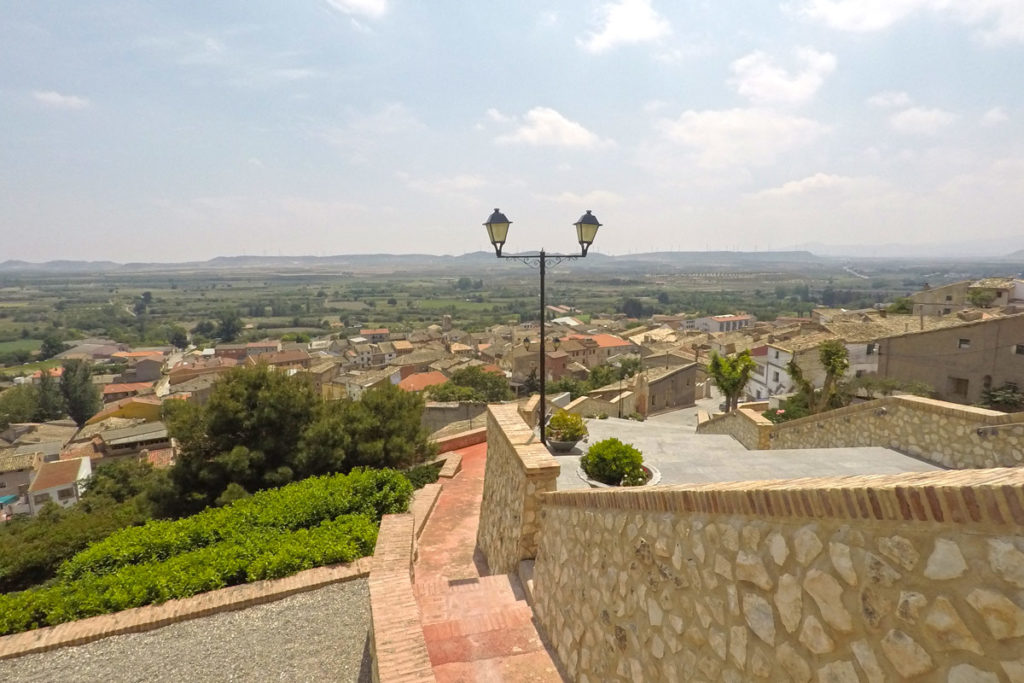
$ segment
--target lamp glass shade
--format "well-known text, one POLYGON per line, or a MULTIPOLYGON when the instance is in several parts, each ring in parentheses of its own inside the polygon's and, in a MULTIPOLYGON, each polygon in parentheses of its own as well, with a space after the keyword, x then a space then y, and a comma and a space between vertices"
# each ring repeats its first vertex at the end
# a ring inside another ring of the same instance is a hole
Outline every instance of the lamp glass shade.
POLYGON ((510 224, 510 221, 496 208, 484 225, 487 229, 489 238, 492 244, 496 245, 503 244, 506 240, 510 224))
POLYGON ((589 209, 575 224, 577 230, 578 240, 581 245, 590 246, 595 240, 598 229, 601 225, 595 216, 594 217, 589 209))

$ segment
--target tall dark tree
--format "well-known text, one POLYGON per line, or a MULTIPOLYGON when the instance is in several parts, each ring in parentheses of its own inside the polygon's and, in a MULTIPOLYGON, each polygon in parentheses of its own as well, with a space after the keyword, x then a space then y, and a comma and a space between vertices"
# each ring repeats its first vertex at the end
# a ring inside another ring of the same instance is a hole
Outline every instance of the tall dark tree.
POLYGON ((212 504, 222 495, 229 484, 235 483, 249 492, 282 485, 298 478, 295 468, 296 449, 303 431, 312 419, 317 399, 309 383, 298 377, 291 377, 263 365, 249 368, 237 368, 230 371, 216 384, 208 403, 204 407, 188 402, 170 402, 165 417, 170 432, 180 443, 181 453, 170 475, 178 496, 184 504, 181 512, 191 512, 212 504))
POLYGON ((99 388, 92 381, 92 375, 89 364, 82 360, 68 360, 63 363, 63 372, 60 382, 60 389, 66 404, 67 413, 75 422, 80 427, 84 426, 85 422, 99 411, 103 407, 99 388))
POLYGON ((36 411, 34 419, 41 422, 63 418, 67 413, 67 404, 60 385, 53 377, 49 368, 44 368, 41 372, 38 390, 36 411))
POLYGON ((232 309, 226 309, 218 314, 217 318, 218 322, 216 332, 216 336, 222 341, 228 342, 233 341, 238 337, 244 327, 240 316, 236 310, 232 309))
POLYGON ((34 419, 37 412, 39 400, 39 393, 37 387, 26 384, 9 388, 0 394, 0 429, 5 429, 12 423, 30 422, 34 419))
POLYGON ((65 351, 67 347, 56 335, 48 334, 43 338, 39 353, 39 359, 45 360, 53 357, 65 351))

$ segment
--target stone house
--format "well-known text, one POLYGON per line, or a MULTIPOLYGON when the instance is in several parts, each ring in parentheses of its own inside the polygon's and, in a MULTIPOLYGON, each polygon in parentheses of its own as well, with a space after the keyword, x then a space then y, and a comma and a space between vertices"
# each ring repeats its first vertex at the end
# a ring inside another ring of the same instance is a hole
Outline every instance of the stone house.
POLYGON ((879 345, 879 376, 906 381, 922 382, 932 387, 939 399, 959 403, 979 403, 986 389, 997 388, 1008 382, 1024 389, 1024 313, 996 318, 988 318, 954 327, 905 334, 882 340, 879 345))

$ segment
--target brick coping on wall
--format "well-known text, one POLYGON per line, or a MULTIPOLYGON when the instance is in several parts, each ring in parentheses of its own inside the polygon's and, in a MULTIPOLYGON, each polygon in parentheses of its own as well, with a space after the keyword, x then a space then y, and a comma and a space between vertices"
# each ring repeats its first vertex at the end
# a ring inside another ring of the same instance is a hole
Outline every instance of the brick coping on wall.
POLYGON ((553 471, 556 477, 561 467, 557 460, 539 440, 533 430, 523 419, 514 405, 500 404, 490 404, 488 408, 490 416, 501 435, 510 443, 517 457, 516 461, 528 476, 550 476, 553 471))
POLYGON ((487 435, 487 428, 485 426, 480 428, 476 428, 460 432, 443 438, 436 441, 439 453, 443 454, 470 446, 485 442, 487 435))
POLYGON ((939 522, 963 524, 981 523, 1016 526, 1024 525, 1024 468, 995 468, 886 475, 851 476, 655 487, 643 490, 615 489, 560 491, 541 494, 543 505, 662 512, 708 513, 801 518, 825 518, 859 520, 939 522))
POLYGON ((371 639, 374 681, 390 682, 426 682, 435 680, 421 625, 421 616, 412 585, 412 573, 416 523, 413 514, 385 515, 382 520, 369 581, 371 616, 371 639))
POLYGON ((317 589, 331 584, 369 576, 373 558, 363 557, 351 563, 310 569, 285 578, 260 581, 208 592, 187 598, 171 600, 161 604, 134 608, 16 634, 0 637, 0 660, 67 646, 80 645, 110 636, 151 630, 179 622, 274 601, 299 593, 317 589))

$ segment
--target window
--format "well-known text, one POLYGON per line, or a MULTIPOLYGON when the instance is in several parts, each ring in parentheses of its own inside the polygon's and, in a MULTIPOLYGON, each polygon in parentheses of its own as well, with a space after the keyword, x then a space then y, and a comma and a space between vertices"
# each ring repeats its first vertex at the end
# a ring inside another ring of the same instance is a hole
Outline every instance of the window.
POLYGON ((856 370, 855 373, 855 377, 858 378, 862 377, 864 374, 864 370, 856 370))
POLYGON ((44 493, 42 494, 36 494, 33 498, 34 504, 38 505, 42 505, 50 501, 50 496, 44 493))
POLYGON ((958 341, 957 349, 970 349, 970 339, 964 338, 960 338, 958 341))
POLYGON ((969 384, 968 379, 964 378, 948 377, 947 382, 948 392, 955 397, 966 398, 968 392, 969 384))
POLYGON ((868 343, 866 349, 866 355, 871 355, 875 354, 876 347, 876 343, 868 343))
POLYGON ((779 352, 777 349, 774 353, 774 358, 777 359, 779 358, 779 352))
POLYGON ((1014 348, 1014 353, 1018 355, 1024 355, 1024 344, 1016 344, 1014 348))
POLYGON ((780 372, 777 371, 773 372, 773 381, 779 381, 779 373, 780 372))
POLYGON ((952 295, 946 295, 945 297, 945 301, 950 302, 952 301, 952 295))
POLYGON ((943 315, 946 315, 951 313, 951 309, 949 308, 943 308, 943 315))
POLYGON ((58 490, 57 494, 58 500, 65 501, 74 498, 74 492, 72 488, 68 488, 58 490))
POLYGON ((7 482, 5 481, 0 480, 0 489, 7 488, 7 482))

